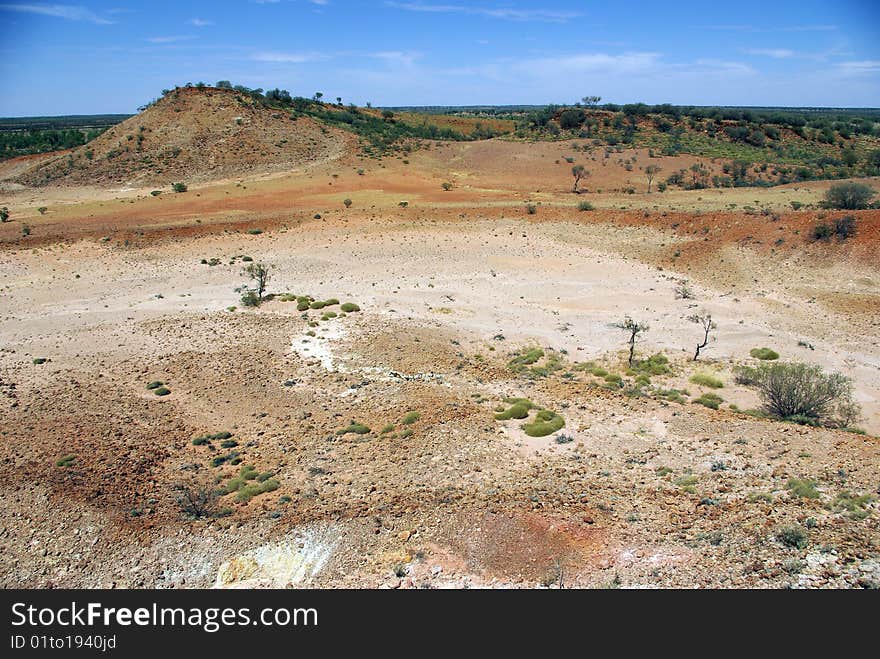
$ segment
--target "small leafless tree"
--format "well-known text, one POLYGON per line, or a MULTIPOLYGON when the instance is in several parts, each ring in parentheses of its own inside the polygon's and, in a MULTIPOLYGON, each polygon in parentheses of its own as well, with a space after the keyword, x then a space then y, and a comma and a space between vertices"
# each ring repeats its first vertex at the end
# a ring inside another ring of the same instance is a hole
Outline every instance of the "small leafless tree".
POLYGON ((242 273, 250 278, 256 285, 256 291, 259 299, 262 300, 263 295, 271 278, 271 272, 272 266, 259 262, 251 262, 243 269, 242 273))
POLYGON ((598 105, 601 100, 601 96, 586 96, 581 99, 583 104, 589 107, 594 107, 598 105))
POLYGON ((199 518, 211 516, 215 513, 219 497, 219 492, 205 482, 198 480, 194 480, 186 482, 180 482, 174 485, 175 497, 179 508, 184 515, 191 518, 199 518))
POLYGON ((574 179, 573 190, 574 193, 579 193, 579 181, 585 178, 591 174, 583 165, 576 165, 572 167, 571 172, 574 179))
POLYGON ((627 341, 629 348, 629 355, 628 362, 631 367, 634 360, 635 343, 639 334, 648 331, 649 327, 647 323, 634 321, 630 316, 626 316, 624 320, 613 324, 613 327, 623 330, 629 334, 627 341))
POLYGON ((644 172, 647 178, 648 185, 647 190, 648 194, 652 193, 651 192, 651 188, 654 177, 660 172, 662 168, 657 165, 649 165, 644 168, 644 172))
POLYGON ((704 333, 702 341, 697 344, 693 359, 695 362, 698 358, 702 349, 706 348, 709 342, 709 336, 711 331, 717 328, 717 326, 709 312, 703 310, 688 317, 689 321, 700 325, 704 333))

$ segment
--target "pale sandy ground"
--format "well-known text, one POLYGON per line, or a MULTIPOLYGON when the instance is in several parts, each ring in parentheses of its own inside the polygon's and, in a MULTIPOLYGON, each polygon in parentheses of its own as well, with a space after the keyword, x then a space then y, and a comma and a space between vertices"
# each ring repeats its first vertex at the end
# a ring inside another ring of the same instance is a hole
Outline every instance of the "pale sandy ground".
MULTIPOLYGON (((717 290, 690 280, 696 299, 676 299, 675 288, 686 275, 653 267, 621 255, 643 239, 646 231, 569 223, 531 224, 513 218, 498 222, 437 223, 428 222, 331 225, 317 221, 271 235, 206 237, 179 245, 127 250, 89 242, 1 255, 0 268, 5 287, 0 309, 0 327, 5 345, 32 355, 62 358, 61 352, 133 351, 134 346, 91 342, 89 332, 78 337, 75 344, 58 344, 58 334, 99 324, 106 327, 182 311, 216 312, 238 303, 234 288, 243 283, 239 265, 201 266, 200 259, 246 254, 276 267, 270 290, 323 297, 344 295, 377 313, 488 340, 503 333, 509 345, 530 342, 568 352, 572 361, 602 358, 623 348, 623 334, 610 325, 628 315, 651 325, 638 349, 643 353, 660 351, 683 360, 692 353, 699 331, 686 317, 701 309, 710 311, 718 325, 714 341, 704 353, 706 360, 747 361, 750 348, 767 346, 776 350, 785 359, 803 360, 849 374, 855 381, 857 399, 865 409, 864 429, 880 434, 880 348, 868 337, 854 337, 848 324, 827 311, 817 313, 816 304, 785 291, 785 275, 763 277, 760 284, 717 290), (798 340, 813 344, 815 351, 798 345, 798 340)), ((754 408, 758 402, 741 393, 730 401, 754 408)))
MULTIPOLYGON (((880 582, 876 503, 866 519, 849 518, 832 504, 839 491, 878 492, 876 438, 763 421, 725 411, 730 402, 744 409, 759 406, 754 392, 733 383, 733 368, 755 347, 773 347, 784 359, 813 362, 851 376, 865 415, 860 427, 880 435, 880 353, 876 316, 822 302, 829 293, 876 299, 880 274, 874 265, 826 258, 803 259, 804 246, 772 257, 738 244, 725 244, 711 260, 660 269, 652 256, 690 241, 658 227, 593 222, 574 212, 526 216, 522 201, 535 195, 557 210, 575 205, 563 188, 537 193, 499 192, 501 173, 474 181, 462 165, 454 192, 440 193, 434 152, 413 155, 414 170, 396 164, 334 179, 327 170, 200 187, 185 195, 144 198, 145 190, 5 191, 2 202, 33 224, 35 233, 94 215, 107 218, 107 239, 49 242, 0 250, 0 394, 13 422, 0 424, 4 454, 0 566, 7 585, 237 586, 536 586, 561 555, 575 585, 680 586, 850 586, 880 582), (721 412, 611 393, 581 372, 574 380, 517 378, 505 366, 513 351, 531 343, 558 351, 570 362, 597 360, 620 373, 624 334, 610 325, 628 315, 651 324, 638 354, 662 351, 674 361, 675 375, 652 379, 657 386, 705 390, 688 382, 698 329, 686 317, 702 308, 711 312, 719 327, 701 365, 725 380, 721 412), (191 444, 192 436, 232 428, 253 462, 276 473, 281 489, 234 508, 229 518, 188 522, 171 503, 167 484, 192 467, 228 478, 236 469, 204 467, 212 454, 191 444), (258 310, 226 310, 238 303, 243 253, 275 267, 269 290, 357 302, 363 311, 310 327, 292 303, 270 302, 258 310), (131 206, 129 232, 152 221, 150 208, 167 212, 155 223, 194 227, 200 204, 212 212, 263 220, 284 212, 290 227, 267 223, 260 236, 219 225, 199 236, 161 236, 128 246, 112 226, 131 206), (525 436, 518 422, 496 422, 492 411, 510 394, 562 411, 572 443, 525 436), (781 545, 777 527, 810 521, 811 545, 800 551, 781 545), (378 434, 378 429, 414 408, 423 415, 411 437, 378 434), (797 499, 786 490, 791 477, 818 478, 821 499, 797 499), (335 432, 355 417, 375 429, 364 438, 335 432), (168 380, 174 393, 160 400, 143 388, 152 379, 168 380), (78 452, 81 467, 66 471, 53 463, 68 451, 78 452), (686 277, 696 299, 676 299, 675 288, 686 277), (693 475, 699 483, 690 493, 676 479, 693 475), (341 211, 344 197, 355 199, 354 209, 341 211), (35 211, 41 202, 51 206, 45 218, 35 211)), ((675 194, 660 199, 643 195, 591 195, 599 208, 674 206, 716 211, 754 196, 779 209, 793 197, 815 202, 822 186, 675 194)))

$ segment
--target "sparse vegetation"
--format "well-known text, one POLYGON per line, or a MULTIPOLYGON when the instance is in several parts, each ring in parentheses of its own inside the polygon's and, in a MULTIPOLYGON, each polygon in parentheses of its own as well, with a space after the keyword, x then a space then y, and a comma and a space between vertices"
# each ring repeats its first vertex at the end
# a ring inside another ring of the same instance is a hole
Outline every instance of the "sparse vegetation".
POLYGON ((775 360, 779 359, 779 354, 775 351, 769 348, 763 347, 765 348, 753 348, 750 352, 750 356, 756 359, 768 361, 775 360))
POLYGON ((719 378, 705 371, 700 371, 693 374, 689 379, 690 382, 698 385, 716 389, 724 387, 724 382, 719 378))
POLYGON ((63 456, 56 461, 56 466, 64 468, 71 467, 76 460, 76 455, 72 454, 67 455, 63 456))
POLYGON ((843 210, 856 210, 866 208, 871 199, 876 195, 875 191, 868 185, 855 182, 844 182, 832 185, 826 192, 824 201, 824 205, 829 208, 843 210))
POLYGON ((534 437, 542 437, 553 433, 561 429, 565 424, 564 418, 552 411, 544 409, 537 412, 535 420, 522 425, 523 431, 528 435, 534 437))
POLYGON ((337 431, 336 434, 340 436, 348 434, 355 434, 362 435, 370 432, 370 428, 367 426, 354 420, 352 420, 348 426, 337 431))
POLYGON ((850 379, 838 373, 826 374, 820 366, 801 363, 779 363, 763 364, 756 368, 739 371, 743 380, 757 387, 766 412, 777 418, 818 425, 830 425, 836 427, 847 427, 855 424, 860 415, 860 408, 852 397, 852 384, 850 379))
POLYGON ((708 392, 693 400, 694 404, 699 404, 714 410, 718 410, 723 400, 719 395, 710 392, 708 392))
POLYGON ((786 546, 798 549, 803 549, 807 547, 809 541, 807 532, 802 526, 795 525, 784 526, 779 528, 776 535, 777 539, 786 546))
POLYGON ((217 490, 206 483, 194 480, 194 481, 176 483, 174 487, 176 502, 181 512, 187 517, 194 519, 213 516, 217 509, 219 494, 217 490))
POLYGON ((806 479, 790 478, 786 484, 787 489, 791 492, 792 496, 800 498, 815 499, 820 498, 820 492, 816 489, 817 483, 813 480, 806 479))

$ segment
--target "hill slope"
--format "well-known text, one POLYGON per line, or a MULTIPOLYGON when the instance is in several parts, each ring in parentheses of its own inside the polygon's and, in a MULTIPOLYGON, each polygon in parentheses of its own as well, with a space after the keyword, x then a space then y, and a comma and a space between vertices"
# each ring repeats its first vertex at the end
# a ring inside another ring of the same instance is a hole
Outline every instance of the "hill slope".
POLYGON ((19 183, 36 186, 52 183, 121 183, 129 185, 166 185, 176 181, 196 181, 264 171, 283 171, 340 157, 349 147, 352 137, 344 132, 327 128, 305 116, 292 121, 289 115, 254 103, 251 99, 233 90, 215 89, 178 88, 139 114, 115 126, 87 144, 39 164, 16 178, 19 183))

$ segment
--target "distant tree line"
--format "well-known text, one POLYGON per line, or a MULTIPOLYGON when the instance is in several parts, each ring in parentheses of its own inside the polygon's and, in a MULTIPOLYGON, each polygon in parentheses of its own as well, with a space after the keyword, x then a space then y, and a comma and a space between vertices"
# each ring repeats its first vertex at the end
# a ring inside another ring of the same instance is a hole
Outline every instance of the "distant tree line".
POLYGON ((90 130, 72 129, 63 130, 50 129, 40 130, 0 131, 0 161, 20 156, 74 148, 83 145, 101 134, 106 129, 94 129, 90 130))

